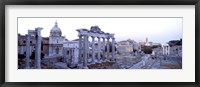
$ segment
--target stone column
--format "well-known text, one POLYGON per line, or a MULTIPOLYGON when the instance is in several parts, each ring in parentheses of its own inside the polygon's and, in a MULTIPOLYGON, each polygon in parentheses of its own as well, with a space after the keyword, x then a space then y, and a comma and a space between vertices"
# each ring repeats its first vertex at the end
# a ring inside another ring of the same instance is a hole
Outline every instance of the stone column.
POLYGON ((78 63, 78 48, 76 46, 74 49, 74 60, 76 66, 78 63))
POLYGON ((70 59, 71 57, 70 53, 70 49, 68 47, 68 51, 67 49, 68 53, 67 63, 67 67, 70 63, 70 59))
POLYGON ((170 46, 168 46, 168 55, 170 55, 170 46))
POLYGON ((94 44, 95 46, 94 40, 95 42, 95 37, 92 36, 92 62, 94 65, 95 61, 95 49, 94 51, 95 47, 94 44))
POLYGON ((109 39, 111 38, 107 38, 107 59, 110 60, 109 55, 110 48, 109 50, 110 47, 109 46, 109 39))
POLYGON ((32 53, 32 46, 30 44, 30 55, 29 53, 30 57, 32 53))
POLYGON ((167 53, 167 49, 166 45, 164 49, 165 51, 165 56, 167 53))
POLYGON ((105 61, 105 38, 103 38, 103 57, 105 61))
POLYGON ((165 55, 165 49, 163 48, 165 48, 163 44, 162 48, 163 52, 163 55, 165 55))
POLYGON ((84 49, 83 54, 84 52, 84 57, 83 68, 87 68, 87 64, 88 56, 88 36, 86 35, 84 35, 84 49))
POLYGON ((41 30, 44 28, 37 28, 35 29, 36 33, 36 46, 35 55, 36 53, 35 58, 35 68, 37 69, 41 69, 41 39, 42 41, 41 34, 41 30))
POLYGON ((113 36, 112 41, 112 60, 115 60, 115 38, 113 36))
POLYGON ((65 64, 67 61, 67 57, 66 56, 67 52, 66 48, 63 48, 63 56, 65 64))
POLYGON ((100 37, 98 37, 98 62, 100 62, 100 50, 101 52, 100 43, 100 37))
POLYGON ((30 68, 29 62, 30 60, 30 34, 27 34, 26 37, 26 55, 25 64, 25 68, 30 68))
POLYGON ((168 47, 167 45, 165 51, 166 55, 168 55, 168 47))
POLYGON ((169 47, 165 46, 165 54, 167 55, 168 48, 169 47))
POLYGON ((166 45, 165 50, 165 54, 168 55, 168 51, 167 53, 168 50, 168 47, 166 45))
POLYGON ((81 64, 82 58, 82 49, 83 51, 82 44, 82 35, 79 35, 79 61, 81 64))

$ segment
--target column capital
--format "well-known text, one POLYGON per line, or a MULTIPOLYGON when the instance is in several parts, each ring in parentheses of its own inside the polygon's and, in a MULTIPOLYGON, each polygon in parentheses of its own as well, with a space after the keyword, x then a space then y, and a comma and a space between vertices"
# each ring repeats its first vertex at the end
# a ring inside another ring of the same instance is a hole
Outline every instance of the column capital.
POLYGON ((113 36, 112 39, 115 39, 113 36))
POLYGON ((87 38, 90 36, 86 35, 82 35, 87 38))
POLYGON ((105 38, 101 38, 103 39, 104 42, 105 40, 105 38))

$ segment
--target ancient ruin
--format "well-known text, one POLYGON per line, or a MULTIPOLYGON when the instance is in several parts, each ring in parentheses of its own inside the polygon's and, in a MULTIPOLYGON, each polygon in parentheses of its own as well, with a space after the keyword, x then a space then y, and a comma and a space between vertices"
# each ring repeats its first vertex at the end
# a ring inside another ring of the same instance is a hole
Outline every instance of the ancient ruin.
POLYGON ((42 41, 41 37, 42 39, 41 34, 41 30, 44 28, 38 27, 36 28, 34 29, 36 30, 28 30, 28 35, 27 33, 26 38, 27 36, 26 41, 27 39, 26 44, 26 62, 25 60, 26 63, 25 64, 26 68, 30 68, 29 62, 30 60, 30 36, 34 36, 36 41, 35 48, 36 46, 35 51, 35 68, 37 69, 41 69, 41 39, 42 41))
POLYGON ((82 60, 83 60, 83 64, 84 68, 87 68, 88 60, 89 49, 88 42, 89 42, 88 39, 90 36, 92 39, 92 61, 93 65, 96 61, 99 63, 103 61, 114 61, 115 59, 115 47, 114 49, 115 41, 114 34, 106 33, 105 33, 102 31, 101 30, 98 26, 92 26, 90 30, 84 29, 78 29, 77 32, 78 30, 79 42, 79 59, 82 60), (94 50, 95 49, 94 44, 94 39, 97 38, 98 40, 98 56, 96 59, 94 50), (112 57, 110 57, 109 46, 110 41, 108 40, 112 39, 112 57), (101 38, 103 41, 103 46, 101 49, 100 46, 101 38), (100 55, 101 51, 104 56, 102 58, 100 55), (107 53, 105 50, 105 44, 107 47, 107 53), (107 43, 105 43, 105 38, 107 41, 107 43), (83 38, 83 42, 82 40, 83 38))
POLYGON ((35 28, 35 30, 29 30, 25 36, 18 34, 18 68, 21 69, 182 69, 182 39, 178 40, 172 40, 163 44, 151 42, 146 37, 144 41, 139 42, 129 39, 119 41, 115 41, 115 33, 108 33, 101 30, 99 26, 91 26, 90 29, 82 28, 74 30, 78 34, 76 39, 71 41, 62 36, 62 32, 58 25, 57 21, 50 31, 49 37, 42 37, 41 32, 43 28, 39 27, 35 28))

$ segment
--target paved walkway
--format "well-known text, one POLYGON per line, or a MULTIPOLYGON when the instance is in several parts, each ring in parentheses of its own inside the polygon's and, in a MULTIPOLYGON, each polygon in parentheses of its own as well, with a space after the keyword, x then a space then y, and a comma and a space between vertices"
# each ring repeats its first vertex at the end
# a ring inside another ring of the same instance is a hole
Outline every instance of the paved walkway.
POLYGON ((150 69, 154 66, 156 65, 154 65, 157 61, 157 59, 154 59, 148 58, 146 61, 145 65, 143 67, 143 61, 138 62, 138 63, 133 65, 130 69, 150 69))
POLYGON ((141 61, 135 64, 128 69, 181 69, 182 67, 181 68, 182 64, 182 60, 180 56, 180 58, 176 56, 176 57, 169 56, 165 56, 167 57, 165 61, 164 58, 164 56, 158 56, 160 57, 155 59, 149 58, 147 59, 145 64, 143 67, 143 62, 141 61))

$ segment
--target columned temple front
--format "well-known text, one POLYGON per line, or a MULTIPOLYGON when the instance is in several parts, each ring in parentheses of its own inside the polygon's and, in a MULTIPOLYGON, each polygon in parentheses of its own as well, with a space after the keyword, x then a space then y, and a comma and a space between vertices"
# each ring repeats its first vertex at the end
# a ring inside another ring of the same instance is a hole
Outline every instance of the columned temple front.
POLYGON ((99 63, 107 61, 114 61, 115 59, 115 41, 114 34, 106 33, 105 33, 102 31, 101 30, 98 26, 92 26, 90 30, 86 29, 77 29, 79 38, 79 60, 83 60, 83 67, 86 68, 87 68, 89 55, 90 52, 89 47, 89 40, 87 40, 91 37, 92 39, 92 43, 91 41, 92 47, 91 47, 92 49, 92 61, 93 65, 96 61, 99 63), (98 40, 97 54, 98 54, 96 59, 95 55, 95 45, 94 47, 95 42, 95 38, 99 39, 98 40), (111 42, 112 52, 110 54, 110 42, 111 42), (101 42, 103 39, 102 48, 101 47, 101 42), (102 52, 103 57, 101 57, 101 50, 102 52), (111 39, 111 41, 109 40, 111 39), (113 56, 110 56, 111 55, 113 56))

